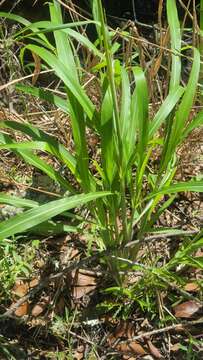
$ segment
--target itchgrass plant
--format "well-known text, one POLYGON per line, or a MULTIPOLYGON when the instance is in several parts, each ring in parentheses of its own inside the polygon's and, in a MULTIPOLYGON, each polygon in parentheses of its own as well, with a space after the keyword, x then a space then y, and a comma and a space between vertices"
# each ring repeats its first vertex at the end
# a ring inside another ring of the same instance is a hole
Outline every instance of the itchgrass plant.
MULTIPOLYGON (((184 87, 180 86, 181 78, 181 32, 175 0, 167 0, 167 14, 170 32, 171 46, 171 64, 168 94, 153 118, 149 112, 149 93, 145 70, 139 66, 130 66, 116 59, 116 46, 113 42, 113 36, 106 23, 101 0, 92 0, 93 21, 83 21, 75 23, 63 23, 61 8, 57 0, 49 2, 50 20, 33 23, 12 14, 1 13, 0 15, 20 22, 24 27, 14 36, 14 40, 25 40, 29 42, 20 53, 23 61, 25 51, 30 51, 38 56, 48 68, 53 70, 63 84, 67 97, 65 99, 41 88, 18 85, 19 90, 50 102, 70 116, 74 145, 73 154, 53 137, 28 123, 22 123, 11 121, 0 121, 0 127, 22 132, 30 137, 30 141, 16 143, 11 137, 2 131, 0 137, 0 149, 12 149, 26 161, 42 171, 59 184, 66 193, 62 198, 41 205, 25 199, 21 200, 1 194, 1 201, 19 205, 29 209, 20 214, 0 223, 0 240, 7 238, 41 224, 47 224, 50 219, 72 208, 87 204, 96 232, 95 239, 100 250, 107 249, 115 252, 119 250, 122 256, 134 260, 147 233, 156 232, 155 224, 163 212, 170 206, 178 192, 192 191, 203 192, 203 182, 195 179, 188 182, 176 182, 174 178, 178 164, 177 149, 190 133, 194 129, 203 123, 203 111, 200 112, 189 121, 189 116, 197 91, 200 68, 200 52, 193 47, 193 62, 188 84, 184 87), (82 85, 83 71, 77 48, 77 42, 89 50, 101 65, 94 68, 100 86, 101 102, 99 109, 95 106, 82 85), (65 165, 79 185, 80 192, 62 175, 40 158, 36 150, 46 152, 52 155, 65 165), (88 150, 87 128, 99 136, 100 160, 94 160, 94 170, 88 150), (94 43, 90 42, 87 37, 74 29, 90 23, 95 24, 98 40, 94 43), (156 170, 150 168, 151 155, 159 147, 160 157, 156 170), (53 32, 54 44, 46 35, 53 32), (137 239, 132 247, 126 247, 133 239, 137 239)), ((159 233, 175 233, 175 229, 158 228, 159 233)), ((112 264, 116 279, 117 268, 112 264)), ((60 225, 53 221, 55 229, 60 225)), ((185 233, 179 228, 177 234, 185 233)), ((69 230, 62 226, 63 231, 69 230)))

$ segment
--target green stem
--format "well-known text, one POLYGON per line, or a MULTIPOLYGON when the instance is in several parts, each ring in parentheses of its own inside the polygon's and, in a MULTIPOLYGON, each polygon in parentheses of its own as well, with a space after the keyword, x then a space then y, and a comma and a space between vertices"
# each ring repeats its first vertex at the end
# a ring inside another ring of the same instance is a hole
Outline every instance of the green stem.
POLYGON ((120 181, 121 203, 121 214, 123 230, 123 240, 125 244, 127 241, 127 220, 125 194, 125 182, 123 172, 123 151, 121 134, 119 116, 119 109, 117 95, 115 82, 114 77, 114 73, 112 57, 110 48, 109 43, 103 9, 101 0, 98 0, 98 6, 99 16, 101 20, 101 31, 103 38, 105 52, 106 54, 107 70, 113 103, 115 123, 116 134, 117 138, 117 149, 116 153, 119 170, 120 181))

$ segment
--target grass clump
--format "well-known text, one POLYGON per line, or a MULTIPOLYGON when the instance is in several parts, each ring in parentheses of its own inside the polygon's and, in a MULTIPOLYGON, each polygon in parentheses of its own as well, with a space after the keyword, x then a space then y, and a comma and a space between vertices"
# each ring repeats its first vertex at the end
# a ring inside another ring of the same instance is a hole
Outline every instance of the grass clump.
MULTIPOLYGON (((0 16, 19 22, 23 26, 10 37, 11 44, 20 42, 20 60, 25 69, 34 69, 33 86, 17 84, 17 90, 46 102, 66 114, 71 126, 71 145, 57 139, 38 127, 25 122, 2 119, 0 123, 0 149, 12 151, 30 165, 37 169, 57 185, 58 192, 42 200, 16 197, 1 193, 0 202, 25 210, 0 223, 0 271, 2 287, 0 294, 9 302, 10 291, 19 277, 31 277, 33 259, 40 242, 33 242, 31 246, 32 251, 27 253, 23 242, 21 251, 17 246, 22 234, 29 237, 31 233, 45 234, 47 238, 61 234, 76 233, 80 236, 85 234, 87 240, 85 266, 91 261, 101 265, 98 270, 105 273, 108 268, 107 282, 99 293, 97 314, 110 313, 116 318, 122 318, 125 322, 138 308, 151 319, 157 320, 157 306, 159 310, 159 326, 176 318, 166 307, 161 306, 163 292, 173 291, 168 300, 172 305, 184 300, 201 302, 182 288, 187 285, 188 268, 202 269, 202 258, 193 256, 202 246, 202 233, 197 227, 190 229, 161 224, 164 214, 174 207, 180 192, 203 192, 203 182, 200 176, 189 181, 178 181, 179 150, 190 133, 203 124, 203 111, 193 114, 193 105, 198 98, 201 73, 200 51, 191 46, 191 71, 186 85, 182 85, 182 45, 180 25, 175 0, 167 0, 167 15, 170 37, 170 49, 160 49, 165 64, 169 58, 169 80, 161 94, 158 105, 152 102, 159 92, 154 91, 141 47, 131 45, 137 35, 133 29, 120 31, 120 37, 126 41, 129 56, 122 56, 122 48, 116 32, 107 26, 101 0, 92 0, 92 20, 79 21, 64 23, 61 8, 57 0, 53 0, 48 4, 50 20, 33 23, 13 14, 0 13, 0 16), (34 85, 41 69, 53 73, 59 84, 59 91, 34 85), (177 245, 173 254, 163 255, 161 247, 153 252, 154 240, 161 239, 166 244, 169 237, 173 241, 184 239, 179 249, 177 245), (95 42, 89 40, 83 31, 88 25, 94 26, 97 37, 95 42), (51 161, 46 161, 42 154, 48 155, 49 159, 54 158, 62 171, 55 167, 51 161), (27 52, 32 54, 34 62, 25 65, 27 52), (11 131, 21 134, 23 141, 16 142, 11 131), (181 274, 182 269, 186 270, 186 275, 181 274), (135 280, 130 284, 130 275, 135 280), (92 146, 91 137, 96 139, 92 146), (94 80, 94 87, 89 88, 94 80)), ((57 358, 69 358, 69 347, 72 352, 72 337, 66 339, 74 324, 75 317, 67 312, 64 319, 58 315, 50 321, 49 333, 67 343, 67 350, 58 351, 57 358)), ((58 261, 53 256, 52 263, 57 268, 58 261)), ((194 283, 201 290, 201 280, 194 283)), ((0 348, 5 343, 0 337, 0 348)), ((46 284, 54 279, 55 273, 46 284)), ((155 74, 156 69, 150 73, 155 74)))
MULTIPOLYGON (((163 214, 174 202, 177 194, 181 192, 203 192, 203 181, 194 179, 179 183, 175 178, 179 159, 176 152, 189 134, 203 123, 203 111, 191 117, 191 111, 197 95, 200 69, 200 52, 195 48, 191 48, 193 54, 191 70, 187 85, 181 86, 181 30, 175 0, 167 0, 167 16, 169 27, 171 48, 166 55, 171 58, 169 81, 166 94, 155 114, 150 107, 150 100, 153 96, 147 71, 143 66, 142 54, 138 50, 135 54, 131 51, 128 59, 119 59, 120 44, 115 39, 117 33, 109 29, 106 23, 101 0, 92 0, 92 8, 93 20, 64 23, 61 8, 58 2, 54 0, 49 3, 50 20, 32 23, 14 14, 0 13, 3 17, 20 22, 23 27, 13 35, 12 40, 27 43, 19 52, 22 65, 27 51, 33 54, 36 77, 41 61, 46 70, 54 72, 60 83, 61 96, 54 92, 35 86, 17 85, 18 90, 47 101, 69 115, 74 146, 72 151, 47 133, 28 123, 1 120, 0 149, 11 149, 28 163, 44 173, 61 187, 61 198, 43 203, 26 199, 19 199, 2 194, 1 198, 2 202, 28 209, 22 213, 0 223, 0 240, 2 244, 13 236, 37 227, 47 234, 83 230, 88 223, 93 240, 88 246, 91 251, 92 242, 104 259, 117 285, 112 291, 122 294, 126 271, 143 268, 136 260, 139 250, 151 233, 155 236, 188 236, 183 228, 157 227, 157 223, 163 214), (84 55, 92 59, 91 76, 96 80, 99 97, 99 104, 94 102, 86 89, 85 78, 84 55), (89 215, 88 219, 82 216, 80 225, 74 228, 56 216, 76 217, 66 211, 86 205, 89 215), (72 180, 49 164, 39 156, 41 152, 51 155, 71 174, 72 180), (89 25, 94 26, 98 38, 92 43, 80 30, 89 25), (29 141, 16 142, 4 129, 15 130, 29 137, 29 141), (97 151, 90 152, 89 133, 95 135, 97 151), (151 166, 154 154, 158 154, 158 160, 155 168, 151 166)), ((161 270, 155 265, 143 270, 147 275, 144 284, 158 281, 157 286, 162 286, 169 272, 177 265, 176 256, 161 270)), ((124 295, 137 300, 142 308, 149 308, 147 301, 140 301, 145 286, 141 283, 124 295)), ((133 38, 133 34, 125 30, 122 34, 129 45, 133 38)), ((195 237, 194 244, 200 246, 200 237, 195 237)), ((177 261, 186 260, 179 256, 177 261)))

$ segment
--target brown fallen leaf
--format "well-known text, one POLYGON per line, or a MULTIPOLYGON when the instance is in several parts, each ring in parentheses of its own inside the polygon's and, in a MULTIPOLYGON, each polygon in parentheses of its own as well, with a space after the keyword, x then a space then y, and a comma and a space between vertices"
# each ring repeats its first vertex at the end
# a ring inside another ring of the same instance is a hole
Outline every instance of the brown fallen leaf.
POLYGON ((40 304, 36 304, 32 309, 32 313, 31 311, 32 316, 36 317, 40 315, 44 310, 44 306, 43 305, 39 303, 40 304))
POLYGON ((187 301, 174 307, 175 316, 181 318, 190 318, 202 307, 200 304, 193 300, 188 300, 190 301, 187 301))
MULTIPOLYGON (((14 300, 12 304, 11 303, 11 308, 19 298, 21 298, 27 294, 29 288, 28 283, 26 283, 21 280, 17 280, 12 290, 12 295, 13 293, 15 302, 14 300)), ((26 302, 22 304, 16 309, 14 313, 17 317, 21 317, 27 315, 29 310, 29 304, 26 300, 26 302)))
POLYGON ((188 292, 196 292, 200 289, 199 288, 198 284, 194 283, 189 283, 185 285, 184 290, 188 292))
POLYGON ((14 313, 17 317, 22 317, 28 314, 29 310, 29 306, 28 302, 26 302, 24 303, 18 307, 14 313))
POLYGON ((38 303, 33 306, 31 313, 33 317, 37 317, 44 312, 44 311, 49 303, 50 299, 51 298, 47 297, 45 298, 38 303))
POLYGON ((34 64, 35 66, 33 75, 32 80, 32 85, 36 85, 35 84, 39 76, 41 68, 41 60, 39 56, 33 52, 32 51, 32 55, 34 60, 34 64))
POLYGON ((156 348, 150 340, 148 340, 147 343, 150 353, 156 358, 158 359, 162 359, 163 357, 157 348, 157 346, 156 348))
POLYGON ((133 337, 134 335, 134 327, 133 323, 132 323, 128 321, 120 321, 119 324, 117 324, 115 331, 109 335, 107 340, 109 345, 112 346, 115 342, 117 340, 120 338, 124 338, 129 339, 133 337))
POLYGON ((134 341, 131 342, 127 344, 123 343, 122 344, 118 344, 115 348, 117 350, 124 353, 129 353, 138 355, 142 356, 147 354, 147 353, 143 347, 138 343, 134 341))
POLYGON ((14 288, 13 286, 12 292, 13 294, 20 298, 26 295, 28 291, 29 287, 28 284, 23 282, 24 281, 18 280, 15 283, 14 288))
POLYGON ((96 285, 97 281, 97 279, 92 272, 85 271, 79 270, 81 271, 76 271, 72 272, 73 282, 74 285, 81 286, 92 286, 96 285))
POLYGON ((97 278, 88 272, 77 271, 72 273, 72 280, 73 288, 72 290, 73 296, 75 299, 79 299, 85 295, 86 295, 96 288, 97 282, 97 278))

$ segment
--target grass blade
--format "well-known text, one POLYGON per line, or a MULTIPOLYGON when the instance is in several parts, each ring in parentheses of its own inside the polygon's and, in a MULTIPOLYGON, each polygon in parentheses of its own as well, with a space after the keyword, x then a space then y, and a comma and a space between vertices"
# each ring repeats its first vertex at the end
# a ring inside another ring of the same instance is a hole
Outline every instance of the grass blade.
POLYGON ((149 128, 148 109, 148 93, 147 84, 143 70, 139 67, 134 67, 133 70, 134 77, 136 82, 135 94, 137 107, 135 120, 137 124, 138 134, 138 149, 139 163, 139 167, 141 167, 143 160, 145 156, 146 147, 148 142, 148 132, 149 128))
POLYGON ((25 47, 31 51, 32 51, 42 58, 55 72, 57 75, 64 83, 80 104, 90 120, 92 120, 94 116, 95 111, 95 107, 84 91, 80 84, 76 81, 69 68, 68 72, 66 67, 56 56, 46 49, 40 47, 35 45, 29 45, 25 47))
POLYGON ((113 135, 113 106, 110 88, 107 88, 102 104, 101 109, 101 126, 100 130, 101 140, 102 162, 102 167, 103 167, 107 183, 112 184, 112 182, 114 178, 116 169, 115 154, 114 142, 113 135))
POLYGON ((99 193, 93 193, 76 195, 68 198, 63 198, 59 200, 52 201, 48 203, 26 211, 0 223, 0 241, 6 238, 14 235, 18 233, 22 232, 48 220, 68 210, 82 205, 98 198, 110 195, 112 194, 109 192, 101 192, 99 193))
MULTIPOLYGON (((11 13, 4 12, 0 12, 0 17, 6 18, 7 19, 12 20, 21 24, 27 27, 32 25, 32 29, 33 33, 38 34, 38 35, 41 40, 42 40, 43 44, 52 50, 54 50, 54 48, 48 40, 44 34, 39 34, 38 33, 39 29, 32 24, 31 22, 24 18, 18 15, 11 13)), ((14 39, 18 40, 18 37, 24 29, 17 32, 14 35, 14 39)))
POLYGON ((181 37, 180 24, 179 22, 177 9, 175 0, 167 0, 167 16, 170 30, 171 44, 171 48, 173 52, 172 57, 171 77, 170 78, 170 91, 177 87, 180 83, 181 73, 181 62, 179 54, 181 51, 181 37))
MULTIPOLYGON (((66 67, 66 71, 71 71, 72 76, 75 80, 77 83, 78 79, 78 76, 77 69, 75 65, 75 61, 71 47, 69 40, 67 36, 64 32, 60 31, 55 31, 53 32, 54 36, 56 45, 57 55, 58 60, 66 67)), ((53 0, 53 3, 49 3, 49 8, 51 20, 52 25, 62 25, 63 21, 61 9, 60 5, 57 1, 53 0)))
MULTIPOLYGON (((71 172, 75 175, 76 171, 76 161, 74 157, 70 154, 66 148, 51 136, 47 134, 41 130, 29 124, 21 123, 13 121, 1 121, 0 124, 0 128, 8 128, 16 131, 20 131, 25 134, 29 136, 34 140, 45 143, 44 144, 44 150, 57 157, 57 159, 63 162, 69 168, 71 172)), ((13 142, 10 137, 6 140, 1 142, 5 144, 10 143, 8 142, 13 143, 13 142)), ((37 150, 37 146, 36 144, 36 148, 37 150)))
POLYGON ((176 119, 174 128, 172 132, 172 136, 174 140, 174 146, 176 146, 180 140, 181 139, 181 135, 184 128, 186 122, 189 116, 196 92, 198 83, 200 67, 200 55, 198 50, 194 48, 194 55, 192 68, 187 86, 181 102, 175 116, 176 116, 176 119))
POLYGON ((177 104, 184 92, 184 88, 180 86, 176 87, 177 88, 174 87, 170 92, 162 104, 160 108, 156 114, 151 124, 149 131, 149 137, 152 138, 156 132, 171 113, 177 104))
MULTIPOLYGON (((36 155, 33 154, 29 149, 29 147, 26 151, 20 150, 18 148, 18 144, 15 145, 15 151, 28 163, 39 169, 49 176, 52 179, 59 184, 60 184, 61 188, 68 191, 74 192, 74 190, 72 186, 59 174, 59 172, 54 170, 52 166, 49 165, 44 161, 36 155)), ((13 144, 13 141, 8 135, 0 134, 0 141, 4 144, 13 144)), ((2 148, 6 146, 1 145, 2 148)))
POLYGON ((2 193, 0 193, 0 204, 8 204, 16 207, 25 208, 33 208, 38 206, 39 205, 38 202, 31 200, 27 199, 23 199, 13 196, 2 193))
POLYGON ((193 119, 192 120, 186 128, 182 135, 182 137, 181 141, 185 138, 196 128, 203 125, 203 111, 202 111, 198 113, 197 116, 193 119))
POLYGON ((131 154, 131 148, 129 145, 129 128, 132 133, 133 129, 131 121, 131 111, 130 113, 131 100, 130 83, 129 79, 128 74, 125 68, 122 68, 121 72, 122 88, 121 106, 120 115, 120 122, 121 136, 123 144, 123 163, 124 167, 126 167, 129 161, 131 154))
POLYGON ((175 184, 173 184, 169 186, 156 191, 147 196, 146 199, 149 199, 157 195, 166 194, 167 194, 190 191, 191 192, 203 192, 203 181, 191 181, 187 182, 182 182, 175 184))
POLYGON ((15 88, 19 91, 21 91, 24 93, 29 94, 38 98, 42 100, 48 101, 51 105, 52 104, 56 106, 56 108, 60 109, 65 113, 70 114, 70 110, 68 106, 68 101, 52 93, 51 91, 40 88, 30 86, 19 84, 17 84, 15 88))

